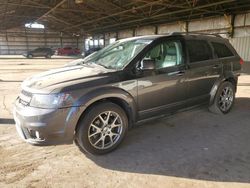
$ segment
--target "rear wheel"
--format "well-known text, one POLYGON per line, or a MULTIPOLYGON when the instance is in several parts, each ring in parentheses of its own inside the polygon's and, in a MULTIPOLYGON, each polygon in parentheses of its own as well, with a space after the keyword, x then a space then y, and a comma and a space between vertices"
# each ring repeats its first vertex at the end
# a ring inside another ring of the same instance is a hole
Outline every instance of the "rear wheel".
POLYGON ((76 134, 76 140, 77 144, 80 149, 92 154, 104 154, 110 152, 120 145, 126 134, 128 127, 128 120, 126 114, 123 109, 119 106, 113 103, 106 102, 94 106, 88 111, 80 121, 78 127, 76 134))
POLYGON ((228 113, 231 109, 234 103, 235 97, 235 89, 234 85, 230 82, 226 81, 227 82, 223 82, 218 89, 213 103, 209 108, 210 111, 219 114, 224 114, 228 113))

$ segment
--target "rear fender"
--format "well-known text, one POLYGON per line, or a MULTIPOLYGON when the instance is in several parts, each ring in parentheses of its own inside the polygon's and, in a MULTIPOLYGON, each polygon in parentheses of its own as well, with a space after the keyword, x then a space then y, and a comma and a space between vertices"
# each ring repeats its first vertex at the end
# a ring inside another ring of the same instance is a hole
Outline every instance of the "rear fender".
POLYGON ((222 83, 228 80, 232 80, 236 83, 234 83, 235 87, 235 90, 236 92, 237 78, 232 72, 228 71, 226 72, 225 72, 223 77, 219 77, 214 84, 210 92, 210 98, 209 105, 212 105, 214 102, 217 91, 221 84, 222 83))

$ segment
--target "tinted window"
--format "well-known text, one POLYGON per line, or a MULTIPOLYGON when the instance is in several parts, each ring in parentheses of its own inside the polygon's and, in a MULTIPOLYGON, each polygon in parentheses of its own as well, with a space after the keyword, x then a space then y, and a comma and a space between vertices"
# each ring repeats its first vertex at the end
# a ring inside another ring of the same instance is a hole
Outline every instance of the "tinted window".
POLYGON ((35 52, 40 52, 41 50, 41 48, 38 48, 33 51, 35 52))
POLYGON ((206 41, 198 40, 188 40, 187 43, 187 47, 189 55, 189 59, 191 63, 194 62, 202 61, 212 59, 212 52, 210 47, 206 41))
POLYGON ((234 55, 228 47, 224 44, 220 43, 212 42, 212 45, 215 51, 215 54, 216 52, 218 58, 229 57, 234 55))
POLYGON ((175 66, 181 64, 182 62, 182 47, 180 42, 178 41, 167 41, 157 45, 149 51, 143 59, 150 59, 154 60, 156 65, 156 69, 158 69, 175 66))

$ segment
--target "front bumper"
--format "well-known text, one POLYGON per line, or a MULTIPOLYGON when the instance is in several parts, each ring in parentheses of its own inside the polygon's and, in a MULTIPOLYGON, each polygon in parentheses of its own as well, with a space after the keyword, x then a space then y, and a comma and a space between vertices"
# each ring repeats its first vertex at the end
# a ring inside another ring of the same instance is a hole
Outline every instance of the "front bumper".
POLYGON ((17 99, 13 112, 14 118, 16 125, 16 129, 20 137, 27 142, 36 145, 46 145, 66 143, 73 143, 74 133, 72 130, 76 125, 71 123, 76 122, 76 121, 71 122, 73 117, 71 112, 72 110, 71 108, 55 109, 46 109, 36 108, 19 104, 17 99))

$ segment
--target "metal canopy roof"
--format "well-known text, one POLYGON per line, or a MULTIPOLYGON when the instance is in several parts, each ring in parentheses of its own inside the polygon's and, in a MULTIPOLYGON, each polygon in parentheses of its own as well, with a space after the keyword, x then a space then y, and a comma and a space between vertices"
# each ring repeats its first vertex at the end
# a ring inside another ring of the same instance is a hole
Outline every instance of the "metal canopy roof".
POLYGON ((146 25, 151 25, 176 21, 188 21, 193 19, 223 15, 229 15, 250 11, 250 0, 153 0, 71 0, 0 0, 0 30, 4 30, 19 27, 23 27, 25 23, 32 22, 42 23, 48 28, 57 31, 61 31, 67 33, 76 33, 80 34, 87 33, 101 33, 129 28, 133 28, 146 25))

